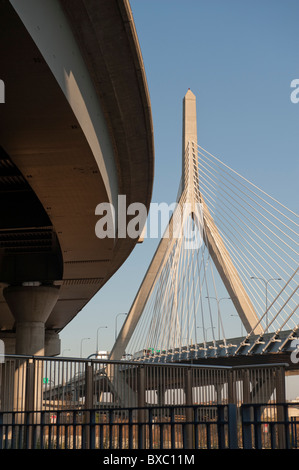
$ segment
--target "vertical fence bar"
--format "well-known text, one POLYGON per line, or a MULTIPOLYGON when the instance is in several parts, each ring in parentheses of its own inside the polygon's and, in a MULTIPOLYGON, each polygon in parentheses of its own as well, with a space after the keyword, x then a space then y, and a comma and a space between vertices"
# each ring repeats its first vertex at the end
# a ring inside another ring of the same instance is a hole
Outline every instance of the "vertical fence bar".
MULTIPOLYGON (((276 387, 276 397, 278 405, 277 408, 277 420, 284 423, 285 417, 285 412, 284 407, 279 405, 286 402, 285 379, 285 371, 284 367, 280 367, 276 369, 275 377, 276 387)), ((278 425, 278 448, 282 449, 286 448, 289 439, 286 440, 285 426, 288 424, 284 424, 278 425)))
POLYGON ((228 404, 227 409, 228 407, 228 438, 229 448, 232 449, 237 449, 238 447, 238 442, 237 421, 237 406, 234 404, 228 404))
POLYGON ((109 410, 108 415, 109 434, 109 449, 114 449, 113 434, 113 427, 114 417, 113 410, 109 410))
POLYGON ((4 449, 3 448, 3 437, 4 433, 3 418, 3 412, 0 411, 0 450, 4 449))
POLYGON ((90 411, 93 406, 93 365, 86 363, 85 372, 85 410, 84 416, 85 422, 83 426, 84 432, 84 437, 83 448, 88 449, 90 442, 90 427, 88 424, 90 421, 90 411))
POLYGON ((235 372, 234 370, 230 370, 229 372, 228 379, 228 403, 235 403, 236 399, 235 386, 235 372))
POLYGON ((292 437, 291 444, 292 448, 298 448, 298 441, 297 424, 297 417, 291 417, 291 430, 292 428, 291 435, 291 439, 292 437))
POLYGON ((160 433, 160 449, 164 449, 164 441, 163 437, 164 431, 164 425, 162 421, 161 416, 160 417, 159 429, 160 433))
POLYGON ((290 426, 289 419, 288 406, 285 404, 283 404, 284 423, 285 444, 285 448, 289 449, 291 448, 290 441, 290 426))
POLYGON ((144 411, 145 403, 145 367, 147 366, 139 365, 137 372, 137 383, 138 405, 138 409, 139 407, 138 414, 138 448, 143 449, 145 445, 145 436, 143 423, 145 422, 145 409, 144 411))
POLYGON ((276 434, 275 432, 276 428, 275 424, 271 422, 270 425, 270 437, 271 449, 275 449, 276 447, 276 434))
POLYGON ((185 404, 187 405, 185 413, 186 418, 185 433, 186 438, 185 447, 187 449, 192 449, 193 445, 193 430, 192 421, 193 415, 192 417, 193 412, 192 407, 192 370, 188 367, 185 371, 184 381, 185 395, 185 404))
POLYGON ((34 413, 35 405, 35 368, 36 362, 29 360, 27 363, 26 371, 25 400, 25 412, 26 425, 24 431, 27 450, 28 449, 32 448, 32 444, 33 444, 32 440, 34 420, 35 422, 37 417, 34 413))
POLYGON ((59 449, 60 447, 60 427, 61 429, 60 420, 61 414, 59 410, 56 413, 56 427, 55 425, 56 431, 56 449, 59 449))
POLYGON ((45 423, 45 419, 46 413, 44 412, 41 413, 40 431, 40 443, 41 449, 44 449, 44 437, 45 423))
POLYGON ((208 423, 205 423, 206 437, 207 449, 211 449, 212 445, 211 436, 211 432, 210 423, 206 422, 208 423))
POLYGON ((225 405, 219 405, 218 410, 218 418, 217 422, 218 434, 218 443, 219 449, 225 449, 225 405))
POLYGON ((128 442, 129 446, 128 446, 131 451, 134 447, 133 444, 133 418, 132 413, 133 413, 132 409, 129 409, 128 425, 129 427, 129 440, 128 442))
POLYGON ((90 416, 90 422, 89 449, 95 449, 96 445, 96 427, 95 410, 91 409, 89 412, 90 416))
POLYGON ((170 417, 171 435, 171 449, 175 449, 176 448, 175 441, 175 410, 176 409, 172 408, 170 410, 170 417))
POLYGON ((242 436, 243 448, 246 449, 251 449, 253 448, 252 441, 252 431, 251 416, 252 410, 250 405, 248 404, 243 404, 241 408, 242 428, 242 436))
POLYGON ((241 403, 250 403, 250 376, 248 368, 243 371, 242 377, 243 383, 243 395, 241 403))
POLYGON ((72 448, 75 449, 76 449, 76 417, 76 413, 75 409, 72 413, 72 444, 72 448))
POLYGON ((153 408, 149 408, 149 412, 148 410, 149 416, 148 434, 149 444, 149 449, 153 449, 153 408))
POLYGON ((262 433, 261 414, 261 406, 257 405, 255 405, 254 410, 254 426, 255 434, 254 432, 255 444, 255 449, 262 449, 262 433))

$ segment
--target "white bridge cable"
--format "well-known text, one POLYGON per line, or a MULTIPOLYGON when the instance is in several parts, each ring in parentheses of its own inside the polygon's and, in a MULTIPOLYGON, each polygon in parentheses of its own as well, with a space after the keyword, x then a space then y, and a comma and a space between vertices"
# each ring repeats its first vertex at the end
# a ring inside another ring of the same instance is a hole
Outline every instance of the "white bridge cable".
MULTIPOLYGON (((238 207, 232 204, 232 207, 236 209, 239 214, 244 216, 240 209, 244 209, 248 215, 252 215, 255 220, 263 225, 263 227, 270 231, 272 235, 278 238, 280 242, 284 243, 291 250, 298 256, 298 253, 293 247, 289 245, 270 229, 264 223, 248 210, 248 207, 246 207, 242 204, 235 198, 233 198, 226 192, 228 191, 223 190, 219 183, 217 186, 217 181, 213 180, 208 174, 207 178, 202 178, 203 173, 205 175, 207 174, 201 170, 201 184, 203 180, 207 183, 205 187, 211 186, 211 182, 212 181, 216 183, 215 185, 219 191, 219 196, 221 191, 222 191, 232 199, 236 203, 238 203, 238 207), (211 181, 207 181, 210 179, 211 181)), ((278 247, 280 246, 272 240, 272 239, 268 234, 264 232, 255 224, 253 224, 255 228, 261 231, 266 237, 268 239, 278 247)), ((229 201, 230 200, 222 195, 222 199, 229 201)), ((283 250, 286 255, 292 259, 290 255, 285 251, 283 250)), ((254 230, 249 226, 247 226, 252 232, 254 230)), ((245 217, 246 220, 250 220, 246 215, 245 217)), ((199 165, 202 166, 201 162, 199 162, 199 165)), ((243 201, 243 198, 238 198, 243 201)), ((249 203, 249 207, 253 208, 252 207, 249 203)))
MULTIPOLYGON (((218 162, 222 166, 228 169, 233 173, 239 177, 239 178, 247 183, 269 198, 274 202, 280 206, 285 209, 291 214, 292 214, 297 218, 298 218, 298 214, 297 214, 285 206, 268 194, 248 180, 237 172, 221 161, 215 156, 204 149, 197 144, 198 149, 200 149, 206 154, 204 155, 209 155, 211 158, 211 162, 213 158, 213 160, 218 162)), ((288 219, 291 222, 298 226, 298 224, 294 222, 295 221, 291 219, 276 208, 274 206, 270 206, 272 207, 284 217, 288 219)), ((252 190, 252 191, 258 198, 263 200, 266 204, 271 205, 271 204, 262 198, 252 190)))
MULTIPOLYGON (((216 219, 217 215, 213 210, 214 206, 215 205, 211 202, 210 202, 209 207, 214 216, 214 220, 220 220, 222 221, 224 212, 225 214, 229 215, 231 221, 233 213, 232 212, 228 213, 224 208, 218 215, 219 219, 216 219)), ((222 222, 223 226, 221 227, 227 228, 228 232, 222 232, 218 224, 218 229, 221 234, 223 237, 227 236, 226 233, 232 233, 230 228, 224 223, 222 222)), ((241 234, 240 235, 242 240, 246 241, 252 249, 258 253, 255 247, 247 241, 245 237, 237 230, 235 228, 235 233, 241 234)), ((208 202, 214 200, 213 198, 209 196, 205 196, 206 201, 208 201, 208 202)), ((273 266, 263 257, 262 256, 262 260, 258 261, 261 265, 261 261, 264 260, 268 265, 273 266)), ((236 226, 239 228, 244 232, 248 234, 248 232, 245 232, 240 224, 236 223, 236 226)), ((250 239, 255 243, 257 242, 250 235, 250 239)), ((244 249, 246 246, 240 241, 240 245, 241 243, 244 249)), ((277 262, 272 258, 275 263, 277 262)), ((225 204, 223 205, 227 207, 225 204)), ((226 219, 224 219, 225 221, 226 223, 226 219)))
MULTIPOLYGON (((148 301, 150 306, 153 310, 154 314, 152 318, 147 316, 146 314, 141 316, 133 338, 136 344, 142 343, 140 339, 138 342, 138 336, 143 335, 144 335, 144 331, 148 331, 150 327, 152 336, 148 341, 153 341, 158 334, 161 329, 161 315, 160 315, 163 299, 167 294, 168 287, 167 284, 170 274, 171 258, 174 252, 170 251, 167 261, 164 265, 163 269, 161 269, 152 288, 152 291, 149 295, 148 301), (149 322, 151 322, 149 327, 149 322)), ((142 336, 142 341, 144 341, 144 337, 142 336)), ((135 348, 134 352, 138 351, 135 348)))
MULTIPOLYGON (((164 285, 167 285, 167 281, 163 284, 161 281, 160 277, 168 279, 169 273, 167 270, 172 265, 168 263, 172 255, 173 245, 171 239, 168 243, 168 247, 167 249, 165 258, 161 264, 156 274, 155 280, 148 294, 149 302, 153 297, 153 292, 157 292, 157 286, 161 285, 160 290, 160 295, 162 295, 165 289, 164 285)), ((155 337, 155 332, 160 331, 162 323, 160 318, 161 304, 161 298, 160 303, 155 299, 155 312, 156 317, 151 320, 152 331, 153 331, 150 341, 151 348, 155 337), (153 329, 153 324, 155 326, 153 329)), ((141 316, 136 329, 133 337, 135 344, 141 344, 141 340, 138 341, 138 337, 144 334, 144 331, 147 331, 149 327, 145 320, 149 320, 146 314, 141 316)), ((135 352, 138 351, 138 348, 134 347, 129 348, 135 352)), ((177 212, 175 211, 172 217, 175 220, 177 212)), ((167 231, 166 228, 164 235, 167 231)))
MULTIPOLYGON (((227 213, 223 208, 219 216, 222 223, 220 230, 218 225, 218 229, 223 239, 226 243, 232 257, 234 258, 235 264, 239 266, 239 275, 242 271, 244 275, 243 282, 250 278, 251 274, 256 271, 256 265, 253 264, 253 251, 258 254, 257 250, 242 234, 234 227, 235 232, 241 235, 241 241, 239 238, 239 248, 241 247, 243 249, 242 254, 242 259, 239 254, 239 253, 235 247, 234 244, 233 234, 230 227, 228 227, 226 223, 222 221, 224 213, 227 213), (246 244, 243 243, 243 241, 248 244, 252 251, 251 250, 247 256, 244 251, 247 250, 246 244), (226 229, 226 232, 221 230, 226 229)), ((264 273, 270 276, 270 271, 266 269, 265 265, 272 269, 272 274, 281 275, 281 271, 282 269, 287 276, 288 272, 283 268, 281 268, 280 272, 275 269, 263 255, 260 255, 260 259, 258 258, 254 260, 264 269, 264 273)), ((210 202, 209 207, 213 214, 213 204, 210 202)), ((250 236, 249 238, 255 243, 254 239, 250 236)), ((210 201, 208 197, 206 197, 206 201, 210 201)), ((235 224, 239 227, 242 228, 239 224, 235 224)), ((213 218, 217 222, 216 216, 213 218)), ((277 262, 273 259, 274 263, 277 262)))
MULTIPOLYGON (((263 326, 261 335, 271 332, 274 336, 283 329, 293 331, 298 328, 298 280, 294 274, 298 268, 298 215, 289 209, 198 145, 190 142, 185 155, 185 166, 178 193, 179 210, 173 214, 172 227, 175 231, 175 216, 182 215, 181 210, 185 203, 200 203, 203 210, 203 218, 200 222, 192 214, 182 219, 181 236, 170 241, 164 258, 161 263, 136 327, 127 346, 127 352, 133 355, 136 361, 149 357, 162 360, 167 356, 181 354, 183 358, 192 351, 203 350, 205 355, 211 350, 219 348, 221 339, 224 348, 228 347, 227 340, 228 312, 236 312, 233 301, 223 317, 219 300, 225 288, 211 256, 206 228, 216 226, 217 230, 213 230, 215 244, 224 244, 222 255, 228 273, 233 279, 236 270, 257 316, 257 325, 263 326), (195 249, 186 249, 186 243, 196 234, 204 241, 195 249), (215 333, 218 327, 217 341, 215 333)), ((254 335, 255 327, 247 333, 246 339, 254 335)))
MULTIPOLYGON (((239 274, 243 275, 243 283, 248 279, 253 271, 253 267, 256 271, 256 266, 252 264, 251 260, 243 254, 243 259, 245 256, 245 261, 239 260, 239 253, 233 244, 234 242, 230 237, 219 231, 229 250, 231 255, 235 262, 234 263, 238 270, 239 274), (250 264, 253 266, 250 268, 250 264), (236 252, 236 256, 234 256, 235 254, 236 252)), ((259 294, 254 287, 253 283, 252 286, 249 283, 247 290, 254 292, 255 296, 259 294)), ((241 248, 245 247, 241 242, 240 244, 241 248)), ((260 295, 261 302, 262 300, 260 295)))
MULTIPOLYGON (((281 221, 278 217, 266 209, 260 204, 256 201, 247 193, 243 190, 237 187, 238 182, 233 184, 227 177, 223 176, 223 171, 226 175, 229 173, 223 170, 221 174, 221 169, 219 169, 216 176, 220 176, 220 178, 226 181, 234 187, 236 187, 239 193, 232 192, 239 198, 238 194, 244 194, 244 196, 254 202, 258 207, 262 208, 266 212, 290 231, 291 231, 298 236, 297 232, 285 223, 281 221)), ((200 153, 200 157, 198 161, 198 164, 206 169, 207 172, 213 175, 217 172, 214 171, 213 162, 206 163, 201 157, 204 157, 204 154, 200 153), (213 171, 207 169, 204 165, 213 170, 213 171)), ((297 245, 299 244, 299 243, 292 239, 288 233, 284 231, 278 226, 264 215, 255 209, 258 213, 268 221, 275 227, 285 236, 297 245)), ((236 177, 232 179, 236 182, 236 177)), ((222 184, 226 187, 229 185, 222 184)), ((248 188, 245 187, 246 190, 249 191, 248 188)), ((243 183, 241 187, 244 187, 243 183)), ((245 199, 241 198, 243 201, 245 199)), ((292 219, 287 219, 290 220, 292 219)))
POLYGON ((138 352, 138 350, 143 348, 148 349, 157 347, 157 343, 161 334, 165 335, 165 329, 164 325, 165 321, 165 315, 161 315, 161 311, 165 312, 165 302, 167 302, 169 298, 169 290, 171 287, 171 276, 172 274, 171 269, 172 259, 174 255, 171 251, 168 261, 165 264, 155 285, 153 292, 149 299, 149 304, 146 309, 139 322, 138 327, 135 331, 135 344, 139 344, 133 348, 133 352, 138 352), (145 332, 149 331, 146 343, 144 337, 145 332), (149 310, 153 312, 151 316, 145 313, 149 310), (139 339, 140 335, 142 339, 139 339))
MULTIPOLYGON (((249 276, 250 278, 250 271, 248 271, 246 267, 244 269, 243 264, 239 264, 235 263, 235 264, 238 268, 238 271, 241 276, 243 275, 243 283, 250 297, 250 298, 254 299, 253 303, 259 307, 258 311, 263 311, 264 309, 264 301, 263 296, 264 298, 265 294, 261 289, 257 290, 254 284, 250 284, 246 279, 246 274, 248 278, 249 276)), ((234 247, 230 242, 230 241, 225 238, 226 243, 227 241, 227 246, 231 251, 232 252, 234 251, 234 247)), ((261 316, 260 321, 264 320, 261 316)), ((282 299, 279 300, 282 302, 282 299)), ((271 311, 270 314, 272 315, 271 311)))
MULTIPOLYGON (((211 172, 209 168, 202 172, 203 165, 201 160, 199 160, 200 171, 201 189, 205 200, 210 208, 219 231, 224 239, 227 237, 227 225, 223 222, 224 214, 228 214, 228 220, 236 217, 241 221, 241 225, 234 220, 234 221, 242 232, 244 232, 242 225, 248 228, 247 232, 245 233, 250 239, 253 243, 256 243, 257 248, 254 248, 250 243, 246 241, 246 237, 241 234, 239 230, 236 231, 236 227, 234 226, 232 227, 235 232, 242 236, 242 239, 251 246, 251 248, 255 250, 256 255, 258 255, 258 250, 256 249, 260 247, 263 240, 260 235, 256 234, 251 228, 248 224, 241 220, 239 216, 242 212, 237 209, 239 215, 235 216, 235 210, 228 213, 223 207, 223 205, 227 208, 230 209, 227 205, 223 203, 223 200, 228 201, 227 197, 223 197, 222 191, 222 187, 220 186, 219 181, 215 180, 213 173, 211 178, 211 172), (221 194, 221 199, 222 205, 221 210, 217 210, 215 197, 217 198, 215 191, 215 187, 221 194), (248 233, 248 229, 251 232, 259 238, 256 242, 248 233), (223 225, 226 230, 226 235, 223 227, 223 225), (213 204, 211 200, 214 202, 213 204)), ((260 266, 262 266, 262 262, 267 264, 270 269, 272 269, 272 274, 280 275, 282 277, 284 272, 286 278, 290 272, 290 270, 294 269, 298 263, 298 258, 295 260, 284 250, 280 246, 276 244, 275 251, 267 242, 266 247, 269 248, 276 255, 277 259, 276 261, 268 252, 269 261, 265 259, 264 253, 266 254, 265 248, 259 257, 255 257, 255 262, 259 263, 260 266), (286 256, 288 256, 290 261, 294 264, 291 266, 286 260, 286 256), (282 250, 283 256, 278 252, 282 250)), ((293 253, 297 254, 296 250, 292 247, 286 243, 293 253)), ((263 266, 264 275, 271 273, 263 266)), ((245 220, 250 222, 250 219, 248 218, 246 212, 245 220)), ((248 250, 249 255, 252 257, 252 251, 248 250)), ((269 230, 269 228, 262 222, 265 228, 265 229, 269 230)), ((260 228, 254 224, 253 224, 256 228, 256 232, 260 228)), ((288 238, 296 244, 298 244, 290 237, 288 238)), ((280 242, 285 243, 280 237, 280 242)), ((244 251, 242 251, 242 257, 244 257, 244 251)), ((274 236, 275 235, 271 229, 270 230, 274 236)), ((232 233, 231 232, 228 228, 228 233, 232 233)), ((219 178, 219 175, 216 175, 216 178, 219 178)), ((271 223, 268 218, 265 218, 271 223)), ((236 207, 234 204, 233 206, 235 209, 236 207)), ((228 195, 227 191, 224 192, 228 195)), ((234 197, 234 201, 237 199, 234 197)), ((261 232, 265 234, 265 231, 261 232)), ((271 243, 272 241, 271 237, 270 239, 271 243)), ((260 211, 258 212, 263 215, 260 211)), ((210 169, 212 167, 209 165, 210 169)), ((253 206, 250 204, 251 208, 253 206)), ((238 241, 240 244, 240 239, 238 241)), ((236 260, 238 263, 238 258, 236 260)), ((244 198, 241 199, 244 201, 244 198)), ((258 219, 260 223, 260 219, 258 219)), ((228 187, 227 185, 224 186, 228 187)), ((244 249, 244 243, 243 246, 244 249)))
MULTIPOLYGON (((182 318, 184 319, 183 328, 186 333, 187 346, 189 345, 192 334, 193 326, 193 320, 191 323, 189 318, 190 312, 194 313, 194 307, 195 297, 194 295, 197 290, 197 283, 198 279, 191 275, 194 271, 194 255, 196 252, 196 250, 183 250, 187 255, 187 264, 186 264, 188 276, 186 277, 187 285, 187 292, 185 293, 184 300, 182 306, 182 318), (194 286, 194 282, 196 282, 196 287, 194 286)), ((188 219, 187 235, 187 239, 191 238, 190 237, 190 225, 192 225, 192 221, 188 219)), ((195 332, 195 341, 196 339, 196 330, 195 332)))
MULTIPOLYGON (((277 336, 279 332, 280 332, 295 313, 299 306, 298 304, 297 304, 286 320, 281 324, 281 319, 279 319, 279 322, 273 338, 272 336, 272 339, 277 336)), ((263 335, 259 335, 261 336, 255 340, 248 352, 249 353, 253 350, 257 343, 258 344, 263 339, 263 335)), ((280 314, 283 308, 287 303, 289 299, 287 299, 282 307, 277 313, 275 317, 273 318, 271 323, 275 322, 277 318, 280 314)), ((290 295, 291 298, 297 291, 299 287, 298 284, 297 286, 294 290, 290 295)), ((292 330, 293 331, 299 327, 294 322, 292 330)), ((269 326, 265 332, 269 329, 270 325, 269 326)), ((269 344, 271 340, 270 340, 268 344, 269 344)))
MULTIPOLYGON (((207 163, 203 161, 202 158, 199 158, 199 166, 206 168, 206 170, 210 175, 214 173, 210 170, 210 168, 214 168, 209 164, 208 165, 209 169, 203 166, 207 163)), ((278 227, 278 228, 283 234, 291 239, 297 246, 299 242, 295 242, 288 234, 278 227)), ((220 174, 220 178, 224 179, 223 178, 223 177, 224 176, 219 173, 219 170, 217 170, 218 172, 218 176, 216 173, 216 177, 218 177, 219 175, 220 174)), ((294 232, 292 233, 297 233, 289 226, 283 225, 287 227, 288 230, 292 230, 294 232)), ((277 217, 273 214, 268 211, 267 212, 278 220, 277 219, 277 217)), ((276 226, 271 220, 270 222, 271 224, 275 226, 276 226)), ((248 195, 242 191, 243 195, 244 193, 247 198, 248 196, 248 195)), ((218 183, 218 188, 221 189, 221 187, 218 183)), ((197 181, 197 185, 199 185, 199 181, 197 181)), ((233 183, 234 187, 236 187, 235 183, 233 183)), ((229 179, 225 178, 226 181, 229 181, 227 180, 229 179)), ((263 214, 259 213, 263 216, 264 218, 263 214)), ((285 243, 283 239, 282 241, 284 243, 285 243)), ((227 184, 226 187, 228 187, 227 184)), ((239 192, 239 187, 238 190, 239 192)), ((259 205, 261 208, 260 204, 259 205)))
POLYGON ((272 319, 271 322, 266 330, 270 328, 271 323, 275 323, 278 325, 274 328, 276 332, 286 325, 287 325, 287 322, 291 320, 293 323, 292 327, 296 327, 296 324, 293 319, 293 315, 297 309, 298 307, 298 302, 295 306, 293 311, 291 312, 283 323, 281 323, 281 316, 278 320, 278 318, 281 313, 282 309, 286 307, 287 306, 290 299, 295 295, 298 290, 299 286, 298 285, 294 288, 293 292, 291 292, 289 296, 282 306, 280 308, 276 314, 272 319))
MULTIPOLYGON (((299 269, 298 267, 295 271, 287 281, 285 285, 282 288, 280 292, 278 292, 276 296, 265 312, 263 316, 266 316, 269 311, 277 301, 281 295, 284 290, 289 286, 293 284, 292 283, 298 274, 299 273, 299 269)), ((279 327, 275 332, 274 336, 278 334, 283 329, 286 324, 286 322, 293 314, 297 309, 298 307, 298 302, 294 310, 290 315, 288 319, 281 323, 281 321, 279 327)), ((240 348, 244 343, 245 345, 248 340, 253 335, 254 337, 254 332, 255 326, 247 335, 236 351, 236 354, 240 348)), ((294 293, 298 288, 298 282, 297 282, 294 287, 291 291, 288 297, 292 297, 294 293)), ((298 328, 298 326, 294 322, 295 326, 293 330, 298 328)), ((281 311, 281 306, 280 308, 278 313, 282 312, 281 311)))
MULTIPOLYGON (((261 223, 264 227, 270 231, 272 235, 278 238, 280 242, 284 243, 291 250, 297 255, 298 255, 298 253, 294 248, 287 244, 276 234, 259 219, 253 214, 247 208, 246 213, 253 216, 253 217, 257 222, 261 223)), ((253 226, 257 229, 261 231, 266 237, 268 239, 273 243, 275 244, 275 246, 281 249, 277 243, 275 243, 271 237, 260 229, 254 222, 253 226)), ((232 208, 233 206, 239 214, 244 216, 241 211, 240 208, 244 209, 245 211, 245 206, 241 205, 243 204, 238 203, 238 208, 232 204, 232 208)), ((206 187, 208 187, 209 183, 207 179, 206 178, 202 178, 202 174, 205 174, 205 172, 201 172, 201 182, 206 180, 207 184, 206 187)), ((219 192, 219 194, 221 190, 227 195, 228 195, 227 191, 223 190, 222 189, 220 185, 218 185, 219 192)), ((286 256, 287 256, 292 259, 292 258, 286 251, 282 250, 286 256)), ((251 227, 247 225, 246 226, 248 229, 254 233, 255 233, 251 227)), ((228 201, 230 200, 226 197, 222 196, 222 199, 228 201)), ((237 199, 232 198, 234 202, 236 202, 237 204, 237 199)), ((246 215, 245 218, 246 220, 250 221, 250 220, 246 215)), ((270 247, 270 245, 266 245, 273 251, 275 250, 270 247)), ((214 181, 209 176, 207 177, 213 181, 214 181)), ((261 237, 259 237, 261 241, 263 241, 261 237)), ((240 200, 244 201, 241 197, 240 200)), ((249 207, 253 207, 250 204, 249 207)))
MULTIPOLYGON (((193 309, 193 312, 198 310, 199 303, 202 299, 203 289, 204 286, 207 294, 209 294, 209 289, 207 279, 207 272, 209 265, 211 261, 210 256, 207 249, 205 245, 202 245, 201 250, 192 250, 192 266, 188 266, 189 273, 193 272, 198 271, 198 275, 192 277, 192 286, 189 291, 188 296, 184 296, 189 300, 185 302, 183 312, 193 309), (202 282, 200 286, 200 273, 203 266, 203 271, 202 282), (194 294, 192 299, 191 295, 192 292, 194 294), (194 258, 196 253, 196 259, 194 258), (200 265, 198 264, 200 259, 200 265)), ((195 315, 191 324, 191 331, 189 332, 190 336, 195 336, 195 344, 197 341, 197 332, 196 330, 197 326, 201 327, 200 325, 197 325, 197 319, 195 315)), ((213 341, 215 341, 214 332, 215 326, 214 328, 211 309, 209 309, 209 322, 212 333, 213 341)), ((204 338, 205 341, 205 330, 203 330, 204 338)), ((187 316, 183 314, 186 322, 187 316)), ((202 328, 206 328, 203 324, 202 328)), ((191 251, 187 250, 189 252, 191 251)))
MULTIPOLYGON (((200 250, 184 250, 184 238, 175 244, 169 259, 160 275, 160 281, 157 282, 152 294, 155 300, 149 302, 145 309, 134 335, 135 340, 129 343, 128 348, 135 351, 136 358, 143 358, 144 351, 160 352, 164 350, 176 349, 182 352, 182 348, 189 349, 197 343, 198 306, 202 298, 203 282, 206 278, 205 274, 201 276, 203 280, 198 275, 194 275, 195 271, 206 271, 210 260, 205 259, 207 250, 204 244, 200 250), (176 275, 176 282, 171 282, 176 275), (138 337, 138 347, 135 341, 138 337), (169 299, 165 304, 165 297, 169 299)), ((189 220, 188 226, 185 233, 187 240, 190 234, 189 229, 193 222, 189 220)), ((204 340, 206 342, 205 330, 203 330, 204 340)), ((210 327, 213 333, 216 327, 210 327)))

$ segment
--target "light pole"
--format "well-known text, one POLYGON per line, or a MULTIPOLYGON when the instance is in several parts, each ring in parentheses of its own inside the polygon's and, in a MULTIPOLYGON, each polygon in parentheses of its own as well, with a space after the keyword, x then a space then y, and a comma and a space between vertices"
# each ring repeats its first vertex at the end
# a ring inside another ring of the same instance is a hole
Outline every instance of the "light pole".
POLYGON ((99 328, 98 326, 97 333, 96 348, 96 353, 97 355, 99 350, 98 339, 98 333, 99 329, 106 328, 108 327, 106 326, 100 326, 99 328))
POLYGON ((62 353, 62 356, 64 356, 64 352, 66 351, 70 351, 70 349, 64 349, 62 353))
POLYGON ((240 319, 241 325, 241 337, 243 337, 243 325, 241 320, 238 314, 232 314, 229 316, 234 317, 238 317, 240 319))
POLYGON ((81 339, 80 348, 80 358, 82 358, 82 344, 84 340, 90 340, 90 338, 83 338, 81 339))
POLYGON ((115 340, 116 342, 117 334, 117 320, 118 316, 123 315, 125 315, 126 317, 127 313, 119 313, 116 315, 115 322, 115 340))
POLYGON ((231 300, 230 296, 229 298, 223 297, 219 299, 215 297, 212 297, 206 296, 207 299, 212 299, 216 300, 217 304, 218 316, 218 334, 219 338, 218 338, 220 341, 220 305, 219 307, 220 301, 225 300, 231 300))
POLYGON ((210 328, 212 330, 216 328, 214 326, 210 327, 205 328, 207 327, 205 327, 197 326, 197 328, 203 329, 204 333, 204 341, 206 341, 207 337, 207 332, 210 328))
POLYGON ((280 281, 283 279, 279 278, 273 278, 265 279, 261 277, 257 277, 251 276, 251 279, 260 280, 264 282, 265 284, 265 301, 266 325, 266 329, 268 329, 268 290, 268 286, 269 282, 274 281, 280 281))

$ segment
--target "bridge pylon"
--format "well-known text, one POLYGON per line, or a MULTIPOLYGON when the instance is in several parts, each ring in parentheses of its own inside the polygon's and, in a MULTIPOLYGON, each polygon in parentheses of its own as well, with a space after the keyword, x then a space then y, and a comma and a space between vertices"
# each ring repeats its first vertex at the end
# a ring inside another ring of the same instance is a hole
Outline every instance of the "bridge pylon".
MULTIPOLYGON (((176 300, 178 293, 177 281, 180 276, 178 270, 180 265, 178 261, 180 256, 178 250, 186 248, 180 236, 189 218, 202 237, 202 241, 206 246, 223 283, 247 332, 254 330, 256 334, 261 334, 263 330, 257 315, 236 268, 224 243, 202 194, 200 182, 201 178, 197 154, 197 126, 196 97, 189 88, 183 100, 182 164, 182 176, 176 208, 171 217, 166 231, 167 236, 163 235, 121 330, 110 355, 110 359, 120 359, 123 355, 144 310, 146 304, 164 268, 171 258, 171 274, 173 282, 173 309, 177 309, 176 300)), ((175 312, 176 319, 172 320, 174 330, 178 327, 178 318, 175 312)), ((199 246, 195 244, 194 249, 198 250, 199 246)), ((163 315, 162 311, 158 314, 163 315)))

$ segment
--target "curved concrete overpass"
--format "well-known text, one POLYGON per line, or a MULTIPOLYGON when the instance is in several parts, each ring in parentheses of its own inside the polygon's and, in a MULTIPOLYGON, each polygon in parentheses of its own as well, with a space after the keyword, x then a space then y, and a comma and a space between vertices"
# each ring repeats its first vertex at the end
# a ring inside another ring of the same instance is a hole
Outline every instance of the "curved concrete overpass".
POLYGON ((25 347, 15 348, 15 332, 19 324, 41 321, 29 312, 24 313, 24 298, 18 299, 18 290, 34 291, 36 282, 41 287, 51 287, 55 294, 42 321, 46 329, 45 355, 57 354, 57 335, 87 303, 129 256, 137 241, 129 238, 100 239, 95 236, 95 207, 102 202, 111 202, 117 207, 117 194, 126 195, 127 204, 138 201, 149 207, 153 182, 154 152, 151 107, 141 52, 128 0, 54 0, 42 2, 38 0, 8 0, 0 3, 1 80, 5 83, 5 103, 0 105, 0 279, 1 285, 0 308, 0 321, 1 337, 6 339, 7 352, 37 353, 25 347))

